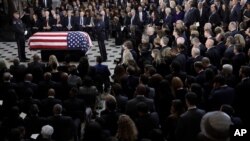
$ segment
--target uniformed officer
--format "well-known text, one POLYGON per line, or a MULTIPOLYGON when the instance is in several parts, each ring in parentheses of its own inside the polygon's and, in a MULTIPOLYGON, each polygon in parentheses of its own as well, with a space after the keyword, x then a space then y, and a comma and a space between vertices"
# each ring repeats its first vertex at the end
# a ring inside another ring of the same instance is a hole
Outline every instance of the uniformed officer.
POLYGON ((102 19, 102 15, 98 13, 96 16, 96 18, 94 22, 96 35, 98 43, 98 44, 100 51, 101 56, 104 62, 105 61, 107 60, 107 55, 106 50, 105 43, 104 41, 106 37, 105 32, 105 24, 103 20, 102 19))
POLYGON ((23 62, 28 60, 30 60, 26 58, 25 51, 25 35, 27 35, 27 30, 25 30, 25 27, 21 19, 20 20, 20 16, 18 12, 14 12, 13 15, 13 29, 15 33, 15 39, 17 43, 18 51, 18 56, 20 60, 21 61, 23 62))

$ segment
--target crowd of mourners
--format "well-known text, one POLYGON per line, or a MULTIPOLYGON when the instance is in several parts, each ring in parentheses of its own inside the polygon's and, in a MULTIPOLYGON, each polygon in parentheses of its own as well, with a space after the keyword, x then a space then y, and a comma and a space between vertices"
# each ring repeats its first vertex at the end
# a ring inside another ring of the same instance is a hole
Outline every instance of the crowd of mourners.
POLYGON ((51 141, 176 141, 227 141, 230 137, 230 130, 240 127, 250 127, 249 120, 248 96, 250 88, 250 2, 245 0, 161 0, 97 0, 93 1, 65 0, 61 1, 60 7, 52 8, 42 8, 36 0, 32 2, 24 3, 25 13, 22 18, 28 29, 33 33, 40 31, 86 31, 94 41, 96 35, 92 32, 93 22, 96 14, 101 14, 105 24, 106 41, 114 37, 116 45, 122 45, 121 54, 115 61, 116 65, 113 75, 107 66, 102 64, 101 56, 96 57, 96 65, 90 66, 87 56, 82 57, 77 64, 71 62, 70 57, 66 56, 64 62, 59 63, 55 55, 51 55, 48 62, 42 62, 38 54, 33 56, 33 60, 26 65, 20 63, 19 59, 15 59, 9 68, 2 58, 0 62, 0 140, 7 141, 24 141, 28 140, 51 141))

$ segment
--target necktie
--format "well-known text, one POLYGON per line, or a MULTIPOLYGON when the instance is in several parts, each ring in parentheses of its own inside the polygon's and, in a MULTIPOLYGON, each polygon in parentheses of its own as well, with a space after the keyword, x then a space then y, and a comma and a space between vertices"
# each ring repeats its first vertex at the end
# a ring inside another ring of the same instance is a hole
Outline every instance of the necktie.
POLYGON ((44 0, 44 4, 46 8, 47 6, 47 0, 44 0))
POLYGON ((81 17, 80 24, 81 25, 83 25, 83 17, 81 17))
POLYGON ((68 27, 72 26, 71 25, 71 17, 68 17, 68 27))

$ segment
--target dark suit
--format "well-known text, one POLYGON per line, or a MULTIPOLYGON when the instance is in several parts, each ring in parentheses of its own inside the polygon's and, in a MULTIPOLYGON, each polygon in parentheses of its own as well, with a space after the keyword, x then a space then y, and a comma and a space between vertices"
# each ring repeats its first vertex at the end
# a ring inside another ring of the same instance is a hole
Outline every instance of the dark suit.
POLYGON ((46 7, 45 0, 39 0, 39 6, 41 6, 43 8, 51 8, 52 6, 52 0, 47 0, 47 5, 46 7))
POLYGON ((210 94, 208 101, 209 99, 209 104, 211 104, 210 108, 212 108, 209 110, 219 110, 221 106, 221 105, 225 104, 232 105, 234 101, 235 93, 234 89, 228 86, 223 86, 216 89, 213 89, 211 92, 211 96, 210 94))
POLYGON ((220 61, 221 57, 218 51, 215 47, 211 47, 213 48, 208 49, 205 55, 205 56, 209 58, 211 63, 212 64, 216 66, 218 68, 220 64, 219 59, 220 61))
POLYGON ((200 71, 202 72, 199 72, 195 78, 196 82, 202 86, 203 86, 206 81, 205 71, 200 71))
POLYGON ((62 104, 61 100, 55 98, 49 97, 44 99, 41 101, 40 115, 46 117, 52 116, 53 114, 53 108, 55 104, 62 104))
POLYGON ((17 44, 18 52, 18 56, 20 60, 21 61, 25 61, 26 57, 25 52, 25 34, 24 36, 25 30, 25 26, 22 21, 21 19, 15 19, 14 17, 13 22, 13 29, 15 33, 15 39, 17 44))
POLYGON ((187 72, 189 75, 193 75, 193 77, 196 73, 194 69, 194 63, 198 61, 202 61, 203 56, 202 58, 202 56, 198 56, 195 58, 190 58, 188 59, 186 64, 187 68, 187 72))
POLYGON ((233 45, 228 47, 227 47, 224 53, 224 57, 231 60, 234 55, 234 46, 233 45))
POLYGON ((43 79, 43 76, 45 68, 45 64, 38 62, 32 62, 28 64, 28 66, 27 71, 33 75, 33 80, 36 84, 37 83, 43 79))
POLYGON ((154 102, 153 100, 140 95, 137 95, 136 97, 128 101, 128 102, 126 106, 126 115, 127 113, 130 117, 135 118, 137 114, 137 110, 136 105, 141 102, 145 102, 148 106, 150 112, 154 112, 155 111, 155 107, 154 102))
POLYGON ((205 113, 206 112, 202 110, 197 108, 193 108, 195 109, 190 109, 181 115, 179 120, 177 124, 176 133, 176 135, 177 141, 195 141, 196 139, 196 137, 200 131, 200 122, 202 118, 205 113))
POLYGON ((249 112, 250 112, 249 108, 246 107, 249 105, 249 99, 248 97, 250 89, 250 78, 243 78, 241 82, 237 85, 235 89, 236 93, 235 101, 234 105, 237 116, 238 115, 242 118, 243 122, 245 125, 245 127, 249 127, 250 126, 249 117, 250 119, 249 112))
POLYGON ((216 46, 216 48, 219 52, 221 57, 222 55, 223 57, 224 51, 225 53, 226 48, 225 44, 223 42, 219 42, 216 46))
POLYGON ((186 56, 184 54, 180 53, 173 59, 173 63, 174 61, 179 63, 181 67, 181 70, 184 71, 185 71, 186 67, 186 56))
MULTIPOLYGON (((52 17, 50 17, 47 19, 44 17, 43 16, 41 26, 43 27, 47 27, 48 26, 52 27, 52 26, 54 23, 53 24, 54 20, 52 17)), ((46 28, 45 32, 47 30, 46 28)), ((50 28, 49 32, 51 30, 50 28)), ((44 29, 43 28, 43 30, 44 30, 44 29)))
POLYGON ((232 21, 239 22, 240 24, 241 20, 241 6, 239 1, 231 10, 229 17, 230 23, 232 21))
POLYGON ((102 86, 104 83, 104 91, 107 91, 108 87, 109 89, 110 83, 109 77, 111 74, 109 70, 107 65, 98 64, 94 66, 96 70, 96 74, 95 81, 97 83, 96 85, 99 92, 103 92, 103 88, 102 86))
POLYGON ((194 7, 191 7, 187 12, 184 17, 184 22, 187 27, 188 27, 196 22, 198 22, 200 17, 200 13, 198 9, 194 7))
POLYGON ((79 17, 81 16, 77 17, 76 18, 75 25, 75 29, 79 31, 83 31, 84 29, 84 27, 82 27, 86 25, 86 23, 85 19, 86 21, 85 17, 79 17))
POLYGON ((221 20, 220 16, 216 11, 215 13, 211 13, 210 17, 209 15, 209 20, 208 20, 212 25, 214 28, 221 25, 221 20))
POLYGON ((13 76, 14 81, 18 83, 19 82, 23 81, 24 79, 25 74, 27 70, 26 66, 22 64, 18 64, 20 65, 11 65, 9 70, 10 72, 13 76))
POLYGON ((172 15, 167 15, 169 16, 165 16, 163 20, 163 24, 166 25, 171 29, 173 29, 173 19, 172 15))
POLYGON ((78 98, 74 97, 73 97, 71 98, 70 98, 64 101, 63 104, 64 109, 65 107, 65 112, 66 114, 74 119, 78 119, 76 118, 83 120, 84 115, 85 107, 84 101, 78 98))
POLYGON ((48 119, 49 120, 49 124, 54 128, 54 132, 52 136, 52 140, 53 139, 56 141, 67 141, 73 138, 75 131, 75 129, 72 118, 67 116, 63 116, 57 115, 59 116, 53 116, 48 119))
POLYGON ((236 77, 237 76, 239 75, 239 71, 241 66, 246 64, 247 61, 245 60, 247 60, 245 54, 243 53, 238 53, 240 54, 236 54, 232 59, 233 73, 236 77))
POLYGON ((37 88, 38 88, 37 84, 33 83, 29 81, 26 81, 18 83, 17 88, 17 92, 20 99, 24 98, 25 96, 25 91, 29 88, 35 93, 37 93, 37 88))
POLYGON ((128 101, 128 98, 126 96, 118 95, 116 96, 115 97, 115 98, 117 102, 117 110, 122 113, 124 113, 126 108, 126 105, 128 101))
POLYGON ((104 62, 105 61, 107 60, 107 56, 106 49, 104 41, 106 38, 105 31, 106 31, 105 27, 105 23, 101 20, 96 20, 95 23, 95 31, 97 38, 99 48, 101 56, 104 62))
POLYGON ((64 30, 69 31, 73 31, 75 28, 75 17, 73 16, 70 17, 68 16, 63 19, 63 24, 64 30), (71 27, 69 30, 68 26, 72 26, 71 27))

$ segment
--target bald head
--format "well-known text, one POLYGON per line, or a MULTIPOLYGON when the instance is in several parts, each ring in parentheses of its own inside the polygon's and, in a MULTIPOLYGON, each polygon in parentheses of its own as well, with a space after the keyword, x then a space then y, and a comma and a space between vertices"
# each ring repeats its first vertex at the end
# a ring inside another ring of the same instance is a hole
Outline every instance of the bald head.
POLYGON ((52 88, 51 87, 48 91, 48 96, 55 96, 55 90, 52 88))

